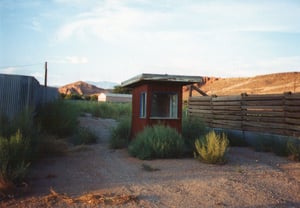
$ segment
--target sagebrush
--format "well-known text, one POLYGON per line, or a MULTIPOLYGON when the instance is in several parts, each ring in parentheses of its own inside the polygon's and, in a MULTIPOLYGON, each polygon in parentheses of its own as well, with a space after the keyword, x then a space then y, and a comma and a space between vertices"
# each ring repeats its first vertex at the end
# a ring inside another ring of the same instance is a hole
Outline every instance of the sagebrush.
POLYGON ((224 133, 220 134, 216 134, 215 131, 211 131, 203 137, 195 141, 195 145, 196 151, 194 154, 195 158, 199 159, 201 161, 214 164, 221 164, 226 162, 225 154, 226 154, 228 147, 229 142, 226 135, 224 133))
POLYGON ((145 128, 142 132, 138 133, 131 143, 128 148, 129 153, 133 156, 142 159, 167 158, 176 158, 180 157, 183 153, 184 149, 184 142, 182 136, 174 129, 170 127, 162 125, 154 125, 153 127, 149 126, 145 128))
POLYGON ((185 153, 192 156, 194 151, 195 151, 195 147, 194 144, 196 139, 201 137, 207 133, 207 128, 205 124, 201 119, 192 117, 188 117, 184 116, 182 122, 182 136, 184 140, 185 144, 185 153))

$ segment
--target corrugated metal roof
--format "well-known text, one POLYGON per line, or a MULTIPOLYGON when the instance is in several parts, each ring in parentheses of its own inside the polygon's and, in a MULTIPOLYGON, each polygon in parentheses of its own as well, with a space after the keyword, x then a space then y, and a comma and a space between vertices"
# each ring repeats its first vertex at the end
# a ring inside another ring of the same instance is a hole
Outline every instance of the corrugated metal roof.
POLYGON ((141 74, 136 76, 121 83, 121 86, 124 87, 129 87, 129 88, 142 84, 152 82, 170 82, 177 83, 180 85, 187 85, 189 84, 202 82, 202 77, 200 76, 192 76, 178 75, 158 74, 141 74))

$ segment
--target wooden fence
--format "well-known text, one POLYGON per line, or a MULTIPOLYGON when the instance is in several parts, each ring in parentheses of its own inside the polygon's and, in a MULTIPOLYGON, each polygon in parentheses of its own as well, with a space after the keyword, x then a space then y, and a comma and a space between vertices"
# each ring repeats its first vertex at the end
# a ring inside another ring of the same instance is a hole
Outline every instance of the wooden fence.
POLYGON ((290 94, 292 93, 285 93, 283 94, 255 95, 243 94, 239 96, 219 96, 221 97, 214 96, 192 97, 189 100, 189 105, 188 112, 190 116, 202 118, 207 125, 213 128, 236 129, 234 130, 249 131, 262 132, 282 135, 300 137, 300 93, 290 94))
POLYGON ((54 88, 41 86, 37 80, 33 77, 27 76, 14 75, 0 74, 0 115, 5 115, 12 118, 19 113, 24 110, 29 108, 35 110, 36 107, 41 104, 58 98, 58 89, 54 88))

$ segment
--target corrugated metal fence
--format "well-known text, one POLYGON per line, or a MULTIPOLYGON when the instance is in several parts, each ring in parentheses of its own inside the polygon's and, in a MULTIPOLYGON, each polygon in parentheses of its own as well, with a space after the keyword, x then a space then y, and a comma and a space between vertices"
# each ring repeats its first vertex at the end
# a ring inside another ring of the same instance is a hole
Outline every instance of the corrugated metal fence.
POLYGON ((214 96, 192 97, 189 100, 189 115, 199 117, 205 121, 207 125, 213 128, 221 128, 248 131, 262 132, 290 136, 300 137, 300 93, 290 94, 292 93, 287 93, 283 94, 255 95, 242 94, 241 96, 219 96, 221 97, 214 96))
POLYGON ((5 115, 12 118, 19 113, 27 109, 31 109, 35 110, 38 105, 51 101, 58 98, 58 90, 57 88, 41 86, 37 80, 33 77, 27 76, 14 75, 0 74, 0 115, 5 115))

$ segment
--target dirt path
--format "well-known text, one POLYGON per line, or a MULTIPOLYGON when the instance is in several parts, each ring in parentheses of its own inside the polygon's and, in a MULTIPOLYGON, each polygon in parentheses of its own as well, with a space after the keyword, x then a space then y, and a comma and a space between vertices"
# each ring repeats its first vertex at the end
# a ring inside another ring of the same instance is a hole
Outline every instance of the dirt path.
POLYGON ((98 144, 84 147, 81 151, 74 151, 65 156, 44 160, 33 166, 31 171, 32 181, 30 195, 21 199, 11 200, 0 205, 8 207, 109 207, 249 207, 300 207, 300 163, 291 162, 284 158, 277 157, 270 153, 259 153, 247 148, 231 148, 228 156, 230 161, 225 165, 220 166, 204 164, 192 159, 171 159, 143 161, 130 157, 126 150, 112 150, 108 148, 109 129, 117 123, 112 119, 97 119, 83 116, 80 120, 82 126, 88 127, 99 136, 98 144), (78 197, 88 193, 96 195, 107 194, 135 196, 137 200, 130 200, 126 203, 114 204, 108 203, 92 204, 87 201, 70 203, 63 200, 59 200, 49 203, 49 191, 51 187, 58 193, 64 193, 70 197, 78 197), (147 165, 158 170, 156 171, 146 171, 142 165, 147 165))

